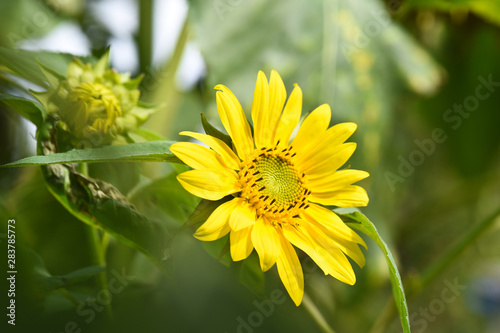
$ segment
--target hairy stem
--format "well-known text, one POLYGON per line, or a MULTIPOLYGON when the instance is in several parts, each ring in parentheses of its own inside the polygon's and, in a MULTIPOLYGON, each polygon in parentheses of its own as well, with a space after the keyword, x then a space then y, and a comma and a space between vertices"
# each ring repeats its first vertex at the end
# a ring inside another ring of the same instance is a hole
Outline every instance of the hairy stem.
MULTIPOLYGON (((105 256, 107 244, 107 236, 101 237, 99 229, 85 224, 85 229, 89 245, 91 264, 95 266, 106 267, 106 258, 105 256)), ((105 270, 96 276, 96 280, 99 290, 104 292, 110 298, 110 293, 108 287, 106 270, 105 270)), ((112 320, 113 314, 111 302, 107 302, 104 306, 106 314, 109 320, 112 320)), ((86 163, 80 163, 77 170, 84 175, 88 177, 88 167, 86 163)))

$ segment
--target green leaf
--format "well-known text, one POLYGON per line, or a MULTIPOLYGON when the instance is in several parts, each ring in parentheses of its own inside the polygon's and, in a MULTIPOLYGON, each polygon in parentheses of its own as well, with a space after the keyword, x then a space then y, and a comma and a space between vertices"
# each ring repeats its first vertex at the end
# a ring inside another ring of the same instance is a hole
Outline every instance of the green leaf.
MULTIPOLYGON (((223 1, 211 1, 190 0, 189 17, 196 41, 209 68, 205 81, 208 88, 221 83, 229 87, 234 93, 249 119, 258 70, 262 70, 268 78, 272 69, 277 70, 282 77, 288 93, 292 91, 295 82, 303 89, 303 109, 304 113, 324 103, 332 105, 334 122, 348 121, 357 123, 364 130, 358 132, 355 139, 365 143, 360 149, 359 156, 363 156, 363 163, 367 169, 374 168, 385 162, 382 150, 389 145, 393 138, 386 130, 393 121, 394 113, 389 111, 397 107, 399 92, 407 86, 418 93, 429 94, 437 90, 444 78, 440 69, 414 38, 404 33, 405 28, 392 18, 383 1, 375 0, 304 1, 295 0, 266 2, 257 0, 240 1, 237 6, 228 5, 223 1), (283 38, 283 26, 287 26, 287 37, 283 38), (211 11, 216 15, 205 15, 211 11), (317 25, 310 22, 322 22, 317 25), (414 56, 415 49, 419 53, 414 56)), ((212 104, 208 110, 215 110, 215 97, 206 90, 212 104)))
POLYGON ((345 213, 345 209, 334 210, 344 221, 347 225, 364 233, 376 242, 383 252, 385 256, 389 269, 393 292, 404 333, 410 333, 410 324, 406 299, 401 277, 392 254, 386 243, 381 238, 374 224, 363 214, 357 211, 345 213))
POLYGON ((10 163, 4 165, 1 167, 13 167, 43 165, 67 163, 98 162, 137 162, 141 161, 179 163, 183 163, 174 154, 170 152, 169 148, 173 142, 169 141, 153 141, 151 142, 135 143, 119 146, 109 146, 97 148, 74 150, 66 152, 46 155, 32 156, 10 163))
MULTIPOLYGON (((202 199, 181 229, 189 228, 195 230, 200 225, 205 222, 215 209, 222 204, 234 198, 231 195, 217 201, 213 201, 202 199)), ((229 268, 232 262, 229 251, 229 242, 228 235, 214 241, 204 241, 203 244, 204 249, 214 258, 229 268)))
POLYGON ((171 173, 168 176, 152 181, 138 190, 136 190, 130 198, 130 200, 137 204, 143 203, 147 206, 154 205, 167 215, 178 221, 183 222, 187 220, 190 215, 198 205, 199 199, 188 192, 182 187, 176 178, 177 173, 171 173))
MULTIPOLYGON (((120 191, 110 184, 100 180, 91 178, 75 171, 75 166, 68 164, 57 164, 53 165, 42 165, 42 171, 47 187, 52 194, 70 213, 83 222, 93 227, 98 228, 111 235, 123 243, 141 252, 155 264, 162 272, 167 273, 167 260, 170 255, 170 236, 165 226, 161 223, 138 212, 120 191)), ((114 160, 120 159, 122 152, 129 159, 137 158, 137 153, 144 155, 144 147, 151 147, 150 143, 110 147, 106 147, 89 151, 99 151, 98 157, 107 158, 103 152, 111 152, 114 160), (130 150, 127 146, 136 147, 130 150)), ((37 135, 38 139, 37 148, 38 157, 48 157, 56 155, 56 145, 51 141, 54 137, 54 128, 49 122, 47 128, 39 129, 37 135)), ((160 152, 168 152, 169 142, 156 142, 155 149, 145 149, 150 154, 166 157, 160 152)), ((86 160, 87 156, 78 160, 86 160)), ((71 152, 85 152, 85 150, 71 152)), ((90 156, 95 158, 95 154, 90 156)))
POLYGON ((74 285, 85 282, 97 275, 105 270, 105 268, 100 266, 89 266, 72 272, 66 275, 62 276, 50 276, 46 278, 46 282, 49 291, 61 288, 65 288, 69 286, 74 285))
POLYGON ((184 227, 194 228, 198 226, 202 223, 205 222, 215 209, 222 204, 230 200, 232 196, 228 196, 224 198, 217 201, 213 201, 202 199, 193 212, 187 220, 184 227))
MULTIPOLYGON (((52 69, 52 72, 56 73, 62 76, 66 76, 66 70, 69 64, 76 56, 71 54, 42 51, 30 51, 18 49, 9 49, 4 47, 0 47, 0 65, 3 65, 10 70, 16 75, 43 87, 48 88, 47 79, 40 67, 39 62, 44 64, 46 68, 52 69)), ((85 62, 94 62, 95 60, 89 57, 79 57, 85 62)))
POLYGON ((232 263, 232 260, 230 256, 230 249, 229 234, 219 239, 212 241, 204 241, 202 244, 204 249, 215 259, 227 267, 230 267, 232 263))
POLYGON ((64 75, 49 67, 39 61, 37 61, 39 64, 41 70, 50 86, 54 88, 57 87, 60 81, 65 80, 65 75, 64 75))
POLYGON ((29 248, 23 248, 23 250, 32 267, 33 278, 35 279, 40 290, 40 292, 47 292, 61 288, 65 288, 69 286, 78 284, 87 281, 91 278, 104 271, 105 267, 95 266, 91 266, 85 267, 64 275, 58 276, 54 276, 49 273, 41 256, 29 248))
POLYGON ((0 63, 12 71, 14 74, 37 84, 47 88, 46 79, 37 62, 35 57, 30 53, 32 52, 27 53, 23 50, 12 50, 4 47, 0 47, 0 63))
POLYGON ((43 166, 42 170, 49 190, 60 203, 72 214, 83 222, 107 232, 123 243, 142 252, 165 273, 167 271, 166 260, 169 256, 169 243, 170 237, 164 225, 157 221, 150 219, 137 211, 118 190, 108 183, 87 177, 74 171, 72 166, 65 164, 43 166))
POLYGON ((206 133, 207 134, 217 138, 223 141, 227 145, 231 148, 232 146, 232 141, 230 136, 226 134, 223 133, 209 123, 205 115, 202 112, 201 117, 202 125, 206 133))
POLYGON ((158 141, 165 140, 162 136, 158 135, 158 134, 143 128, 139 128, 132 132, 127 133, 137 142, 137 141, 141 142, 142 141, 158 141), (139 141, 139 140, 138 141, 136 136, 138 136, 143 140, 139 141))
POLYGON ((40 104, 27 99, 22 98, 4 94, 0 94, 0 103, 2 103, 21 114, 24 117, 29 120, 38 127, 41 125, 47 114, 46 110, 40 104))

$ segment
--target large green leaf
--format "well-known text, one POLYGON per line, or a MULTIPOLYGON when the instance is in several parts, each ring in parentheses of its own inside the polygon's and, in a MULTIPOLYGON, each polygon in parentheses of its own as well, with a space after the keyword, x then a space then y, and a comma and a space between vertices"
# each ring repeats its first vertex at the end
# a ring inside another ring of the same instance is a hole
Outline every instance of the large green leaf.
POLYGON ((74 171, 69 164, 43 166, 42 168, 49 190, 60 203, 74 216, 93 227, 97 227, 110 234, 120 241, 140 251, 144 254, 162 270, 166 272, 166 260, 169 255, 169 241, 170 237, 164 225, 157 221, 148 218, 135 210, 135 207, 130 204, 117 189, 107 183, 87 177, 74 171))
POLYGON ((376 242, 384 254, 388 265, 393 292, 404 333, 410 333, 410 324, 405 293, 399 272, 393 256, 389 248, 380 236, 374 224, 363 214, 357 211, 348 212, 344 209, 340 209, 335 211, 344 221, 347 225, 364 233, 376 242))
POLYGON ((97 148, 74 150, 61 153, 55 153, 47 155, 32 156, 10 163, 4 165, 1 167, 11 167, 30 166, 56 164, 64 163, 101 162, 130 162, 149 161, 177 163, 182 163, 169 149, 173 142, 169 141, 153 141, 151 142, 135 143, 119 146, 109 146, 97 148))
MULTIPOLYGON (((39 64, 40 62, 60 75, 65 76, 68 65, 76 56, 71 54, 42 51, 30 51, 18 49, 13 50, 4 47, 0 47, 0 65, 2 65, 9 69, 13 74, 46 88, 48 87, 47 80, 39 64)), ((83 57, 84 62, 94 62, 95 60, 89 57, 83 57)))
MULTIPOLYGON (((170 249, 170 236, 165 226, 158 221, 149 218, 138 212, 132 204, 112 185, 103 181, 91 178, 75 171, 74 165, 64 164, 42 165, 42 170, 48 189, 59 202, 72 214, 83 222, 100 229, 112 235, 118 240, 143 253, 164 272, 167 272, 167 261, 170 249)), ((49 127, 39 130, 37 135, 38 139, 37 153, 42 157, 48 157, 55 154, 56 146, 51 140, 54 136, 54 127, 49 127)), ((120 158, 120 151, 117 152, 113 149, 119 149, 127 146, 105 148, 112 152, 113 157, 120 158)), ((128 158, 132 158, 136 156, 129 151, 128 158)), ((164 147, 165 142, 159 142, 160 147, 164 147)), ((107 158, 101 150, 101 158, 107 158)), ((145 144, 133 144, 141 147, 145 144)), ((148 151, 154 155, 154 151, 148 151)))
MULTIPOLYGON (((218 127, 214 93, 209 89, 218 84, 224 84, 232 90, 250 119, 254 89, 258 71, 262 69, 268 78, 272 69, 277 70, 283 79, 289 94, 296 82, 303 90, 303 115, 325 102, 332 106, 332 122, 351 121, 357 123, 360 129, 353 138, 359 145, 359 151, 354 157, 353 163, 360 162, 364 168, 369 170, 392 161, 381 158, 394 133, 388 129, 398 106, 398 94, 405 86, 419 94, 430 95, 438 90, 443 79, 442 71, 416 39, 409 35, 400 24, 392 19, 390 12, 381 0, 301 1, 297 0, 281 1, 250 0, 244 1, 211 1, 190 0, 190 16, 194 38, 199 46, 209 69, 206 76, 207 118, 218 127)), ((374 180, 374 184, 386 184, 374 180)))
POLYGON ((3 103, 14 110, 19 113, 27 119, 37 126, 40 126, 45 118, 47 113, 45 109, 38 103, 34 102, 30 100, 13 96, 4 94, 0 94, 0 103, 3 103))

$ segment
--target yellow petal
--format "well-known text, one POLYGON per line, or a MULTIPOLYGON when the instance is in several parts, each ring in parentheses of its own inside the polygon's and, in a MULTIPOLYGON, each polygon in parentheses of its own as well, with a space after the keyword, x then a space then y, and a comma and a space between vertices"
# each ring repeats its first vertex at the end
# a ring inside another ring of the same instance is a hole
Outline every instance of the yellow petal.
POLYGON ((216 92, 217 108, 222 122, 225 128, 233 140, 238 155, 243 161, 254 151, 254 145, 250 127, 243 110, 240 104, 232 92, 228 88, 223 85, 218 85, 214 88, 219 91, 216 92))
POLYGON ((328 244, 328 248, 338 248, 346 255, 350 257, 362 268, 365 264, 365 258, 357 243, 343 239, 339 237, 328 232, 328 229, 323 226, 315 221, 313 221, 303 225, 309 235, 316 234, 321 234, 324 241, 328 244))
POLYGON ((323 136, 329 125, 331 118, 331 110, 329 105, 323 104, 312 111, 302 123, 299 130, 292 143, 292 144, 296 151, 299 155, 304 152, 308 149, 312 142, 323 136))
POLYGON ((249 206, 247 202, 242 199, 238 199, 238 203, 232 213, 230 219, 229 223, 232 230, 237 231, 252 225, 255 224, 256 218, 256 212, 254 208, 249 206))
POLYGON ((367 172, 358 170, 348 169, 334 172, 330 172, 319 174, 313 174, 307 177, 307 185, 309 189, 313 192, 323 192, 339 190, 352 184, 366 178, 370 175, 367 172))
POLYGON ((344 142, 355 132, 357 128, 357 124, 350 122, 342 123, 333 126, 328 129, 326 134, 323 140, 322 139, 322 144, 326 146, 332 145, 336 145, 340 144, 344 142))
POLYGON ((335 149, 335 147, 341 144, 350 137, 357 127, 356 123, 342 123, 334 126, 330 128, 320 137, 313 141, 306 151, 298 152, 297 159, 298 162, 303 161, 309 161, 313 160, 318 161, 324 160, 325 157, 329 156, 330 152, 335 149))
POLYGON ((326 236, 323 232, 307 223, 304 223, 303 227, 306 234, 317 243, 316 249, 324 259, 326 259, 330 265, 330 270, 332 269, 335 271, 328 273, 343 282, 352 285, 356 282, 356 277, 351 265, 351 264, 339 247, 326 236))
POLYGON ((338 238, 330 238, 346 255, 353 259, 360 268, 363 268, 366 262, 366 261, 365 257, 358 244, 351 242, 338 238))
POLYGON ((349 142, 341 145, 329 146, 316 155, 310 157, 310 159, 298 161, 296 163, 299 168, 309 176, 313 176, 328 173, 332 173, 335 171, 347 162, 354 152, 356 148, 356 143, 349 142))
POLYGON ((261 268, 264 272, 270 269, 276 262, 281 251, 280 246, 280 242, 278 232, 276 231, 276 227, 272 226, 269 222, 261 218, 259 218, 254 225, 251 236, 253 245, 259 255, 261 268))
POLYGON ((249 256, 253 249, 253 245, 251 239, 252 227, 247 227, 234 232, 234 230, 230 232, 230 250, 233 261, 239 261, 245 259, 249 256))
POLYGON ((277 140, 276 135, 277 130, 284 104, 286 100, 286 90, 282 79, 278 73, 272 69, 269 82, 269 117, 266 123, 266 130, 268 138, 267 138, 266 142, 269 147, 275 145, 277 140))
POLYGON ((302 212, 301 217, 307 221, 311 223, 316 222, 324 227, 330 234, 344 239, 348 241, 354 242, 363 245, 366 249, 366 245, 362 238, 353 230, 346 225, 337 214, 328 209, 318 205, 310 203, 308 208, 302 212))
POLYGON ((288 145, 289 140, 290 136, 300 120, 301 113, 302 107, 302 92, 299 86, 295 83, 295 87, 290 96, 286 104, 280 119, 277 130, 275 141, 280 141, 283 145, 288 145))
POLYGON ((236 154, 221 140, 212 136, 204 134, 192 132, 184 131, 179 134, 189 136, 204 143, 210 147, 221 156, 222 159, 227 166, 233 169, 238 170, 240 169, 239 165, 240 161, 236 154))
POLYGON ((308 199, 313 202, 319 203, 323 205, 328 205, 342 207, 359 207, 368 205, 369 200, 368 196, 366 192, 362 187, 354 185, 347 186, 343 189, 329 192, 314 193, 314 192, 310 195, 308 199))
POLYGON ((295 304, 299 306, 302 300, 304 291, 304 279, 301 265, 295 250, 291 244, 282 236, 280 236, 281 252, 277 261, 277 266, 279 275, 285 287, 295 304))
POLYGON ((226 167, 221 158, 216 152, 200 145, 194 143, 184 142, 179 142, 172 145, 170 149, 175 155, 185 163, 191 167, 195 169, 220 169, 224 171, 226 167))
POLYGON ((209 200, 218 200, 229 194, 239 192, 241 189, 236 173, 226 168, 226 171, 217 169, 204 169, 200 170, 191 170, 178 175, 177 178, 180 183, 187 191, 196 196, 209 200))
POLYGON ((325 274, 329 274, 341 281, 353 285, 355 282, 355 275, 349 262, 345 256, 338 247, 332 245, 332 244, 324 234, 313 229, 309 230, 306 227, 308 222, 304 221, 299 225, 301 226, 294 227, 287 225, 283 225, 283 232, 285 236, 292 244, 301 249, 309 255, 324 272, 325 274), (312 234, 308 234, 311 230, 312 234))
POLYGON ((204 241, 212 241, 220 238, 226 235, 230 230, 229 223, 229 219, 232 212, 234 208, 237 204, 237 199, 232 200, 222 204, 214 210, 205 223, 202 224, 197 230, 194 235, 197 239, 204 241))
POLYGON ((255 144, 257 148, 262 148, 260 147, 266 146, 266 140, 267 136, 263 133, 267 125, 266 124, 269 118, 269 88, 267 79, 265 75, 262 71, 259 71, 256 83, 253 100, 251 114, 253 122, 254 128, 255 144))

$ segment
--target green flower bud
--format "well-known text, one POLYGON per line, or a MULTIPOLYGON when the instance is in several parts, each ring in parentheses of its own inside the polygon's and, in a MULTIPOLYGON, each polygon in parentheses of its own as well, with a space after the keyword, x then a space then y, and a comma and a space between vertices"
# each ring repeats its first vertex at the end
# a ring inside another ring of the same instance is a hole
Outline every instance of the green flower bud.
POLYGON ((57 75, 50 69, 41 67, 50 85, 50 89, 45 92, 33 93, 45 107, 48 112, 60 120, 59 127, 70 133, 73 138, 71 144, 76 147, 92 147, 111 144, 124 144, 128 142, 127 132, 136 130, 149 116, 153 112, 153 108, 146 108, 138 105, 140 92, 137 88, 142 79, 142 75, 132 80, 128 74, 121 74, 109 68, 109 51, 95 64, 84 63, 79 59, 73 60, 68 67, 65 78, 57 75))

